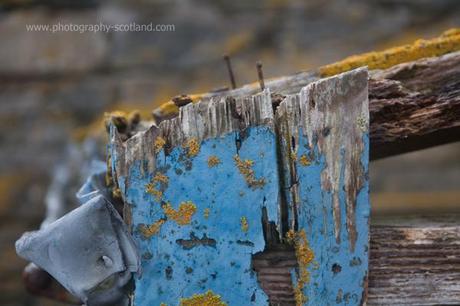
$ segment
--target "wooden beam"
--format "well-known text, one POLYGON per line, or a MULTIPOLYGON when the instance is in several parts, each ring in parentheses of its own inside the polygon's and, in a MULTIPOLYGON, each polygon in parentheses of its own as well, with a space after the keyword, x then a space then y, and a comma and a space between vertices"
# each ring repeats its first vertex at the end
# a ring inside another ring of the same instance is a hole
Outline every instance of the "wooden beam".
MULTIPOLYGON (((424 59, 397 65, 389 69, 372 71, 369 86, 370 132, 371 145, 370 158, 374 160, 456 141, 460 141, 460 51, 442 56, 424 59)), ((277 106, 286 95, 297 94, 301 88, 321 78, 319 72, 313 71, 267 80, 266 85, 272 93, 273 104, 277 106)), ((227 96, 238 97, 252 95, 259 91, 258 84, 249 84, 237 89, 223 92, 215 92, 192 96, 191 102, 205 101, 218 96, 227 96)), ((153 112, 155 118, 159 121, 177 116, 178 107, 171 100, 153 112)))
MULTIPOLYGON (((405 218, 398 220, 377 220, 372 222, 371 229, 368 305, 458 305, 460 298, 460 215, 455 216, 424 218, 405 218)), ((253 260, 253 267, 257 273, 262 287, 269 296, 273 305, 296 305, 291 280, 290 270, 297 265, 294 250, 279 247, 254 255, 253 260)), ((342 296, 337 296, 339 300, 356 298, 344 292, 342 296)), ((350 265, 359 265, 360 261, 350 261, 350 265)))
POLYGON ((370 112, 371 124, 370 130, 371 136, 371 159, 376 159, 404 153, 460 140, 460 54, 459 52, 440 57, 421 60, 414 62, 398 65, 389 69, 375 72, 372 76, 369 85, 370 112))

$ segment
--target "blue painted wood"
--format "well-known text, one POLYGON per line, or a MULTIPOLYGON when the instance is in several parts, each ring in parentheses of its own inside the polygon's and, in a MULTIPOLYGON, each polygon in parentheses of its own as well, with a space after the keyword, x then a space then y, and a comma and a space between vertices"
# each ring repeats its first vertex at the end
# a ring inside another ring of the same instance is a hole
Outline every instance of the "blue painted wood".
POLYGON ((365 300, 368 264, 368 223, 369 211, 368 188, 368 127, 367 70, 360 69, 313 83, 302 89, 298 95, 289 96, 279 105, 274 119, 269 90, 256 96, 237 100, 231 99, 215 100, 182 107, 178 117, 139 133, 125 142, 119 141, 115 127, 111 128, 110 152, 114 177, 131 212, 128 218, 142 254, 142 275, 135 280, 134 305, 226 305, 268 305, 269 289, 264 292, 251 265, 251 255, 265 251, 268 244, 264 237, 263 217, 274 224, 286 244, 291 244, 295 250, 298 267, 292 270, 292 281, 297 305, 361 305, 365 300))
POLYGON ((369 156, 367 70, 360 69, 352 72, 316 82, 303 89, 300 95, 288 98, 280 105, 278 116, 285 168, 286 168, 285 183, 290 189, 286 196, 289 208, 290 226, 300 267, 293 272, 293 280, 295 284, 297 303, 308 305, 359 305, 364 304, 367 286, 369 229, 369 203, 368 166, 369 156))
MULTIPOLYGON (((188 305, 204 305, 205 300, 209 302, 211 296, 229 305, 268 305, 268 298, 261 288, 251 267, 251 255, 264 250, 265 244, 262 226, 263 208, 265 209, 269 220, 278 223, 279 178, 274 162, 276 158, 276 138, 269 118, 268 124, 249 124, 244 132, 232 131, 220 136, 200 141, 193 137, 185 138, 185 146, 180 145, 167 152, 163 148, 153 155, 141 154, 131 161, 125 176, 117 175, 126 201, 132 205, 133 234, 139 244, 142 256, 142 276, 135 281, 134 305, 179 305, 181 300, 212 291, 208 296, 195 296, 188 305), (155 160, 154 168, 147 168, 148 160, 155 160), (177 212, 182 205, 184 212, 171 213, 168 205, 177 212), (190 217, 190 223, 183 219, 188 213, 190 217), (148 186, 156 189, 149 193, 148 186), (149 228, 153 224, 160 226, 149 228)), ((156 137, 161 137, 161 128, 140 142, 132 143, 132 147, 147 146, 154 147, 156 137)), ((268 93, 263 96, 267 109, 271 109, 271 100, 268 93)), ((115 161, 124 158, 114 148, 115 161)), ((185 114, 176 120, 186 120, 185 114)))

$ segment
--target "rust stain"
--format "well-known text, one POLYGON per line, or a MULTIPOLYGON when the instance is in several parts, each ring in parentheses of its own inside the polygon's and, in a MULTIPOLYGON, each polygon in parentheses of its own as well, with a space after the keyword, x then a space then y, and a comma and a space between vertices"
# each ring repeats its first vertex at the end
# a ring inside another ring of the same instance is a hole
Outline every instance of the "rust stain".
POLYGON ((187 298, 182 298, 180 301, 180 306, 227 306, 227 304, 221 300, 221 297, 210 290, 209 289, 206 293, 200 294, 195 294, 191 297, 187 298))

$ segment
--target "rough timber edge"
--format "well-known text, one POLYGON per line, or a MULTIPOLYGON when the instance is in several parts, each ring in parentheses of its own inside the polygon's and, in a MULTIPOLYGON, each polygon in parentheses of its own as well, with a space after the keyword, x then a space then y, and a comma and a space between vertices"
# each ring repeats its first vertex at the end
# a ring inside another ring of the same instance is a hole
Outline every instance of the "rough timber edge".
POLYGON ((268 89, 249 97, 217 97, 198 103, 192 103, 180 108, 179 116, 163 121, 159 125, 153 124, 146 130, 138 132, 126 141, 122 141, 116 128, 112 125, 110 129, 110 144, 112 148, 112 160, 116 160, 113 166, 117 178, 126 178, 133 163, 138 162, 147 163, 147 168, 141 167, 141 172, 145 171, 152 173, 155 169, 156 158, 161 151, 169 151, 176 147, 187 146, 187 141, 194 140, 198 145, 206 139, 220 137, 235 131, 240 131, 251 126, 266 126, 274 131, 274 117, 270 94, 270 90, 268 89))
MULTIPOLYGON (((311 151, 317 149, 319 154, 324 155, 325 159, 325 166, 321 175, 321 183, 323 190, 331 192, 333 200, 334 229, 336 240, 340 241, 341 214, 339 200, 339 194, 341 187, 340 177, 343 168, 346 197, 346 223, 351 248, 353 251, 357 237, 355 217, 356 201, 359 192, 365 181, 365 175, 361 162, 361 157, 364 151, 363 137, 369 130, 368 85, 368 73, 367 68, 360 68, 314 82, 303 88, 298 95, 287 96, 277 108, 275 116, 280 135, 287 147, 288 152, 282 152, 284 163, 290 164, 289 171, 295 171, 293 164, 297 162, 293 156, 297 154, 292 146, 292 138, 299 144, 299 127, 302 127, 303 136, 307 137, 311 151), (347 103, 337 103, 337 97, 342 95, 347 99, 340 99, 347 103), (342 159, 337 158, 338 152, 345 152, 342 159), (325 129, 337 129, 324 134, 325 129)), ((293 180, 291 199, 295 202, 293 206, 292 218, 296 218, 295 213, 296 202, 299 197, 295 182, 293 180)))
MULTIPOLYGON (((266 81, 266 87, 271 88, 271 92, 285 95, 297 93, 303 87, 316 80, 354 69, 359 67, 366 66, 371 70, 388 68, 400 64, 413 61, 424 58, 435 57, 460 50, 460 28, 454 28, 444 32, 438 37, 428 40, 418 40, 411 44, 401 46, 387 49, 382 51, 365 53, 348 57, 343 60, 327 65, 323 66, 316 70, 300 72, 293 75, 270 79, 266 81)), ((258 83, 252 83, 236 89, 222 92, 212 92, 190 95, 192 103, 208 99, 219 96, 238 96, 251 95, 256 93, 258 89, 258 83)), ((178 114, 179 107, 171 100, 161 105, 152 112, 157 122, 167 119, 172 118, 178 114)))

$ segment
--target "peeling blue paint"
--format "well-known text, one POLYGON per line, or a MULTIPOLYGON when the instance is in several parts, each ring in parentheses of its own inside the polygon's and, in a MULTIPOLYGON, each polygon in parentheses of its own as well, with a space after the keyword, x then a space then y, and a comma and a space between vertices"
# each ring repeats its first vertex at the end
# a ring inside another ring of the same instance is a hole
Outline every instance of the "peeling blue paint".
POLYGON ((176 146, 167 156, 162 150, 156 158, 156 171, 160 171, 169 178, 168 186, 163 192, 162 201, 169 202, 176 211, 180 202, 192 201, 197 208, 190 225, 181 225, 169 220, 162 225, 159 233, 147 239, 136 229, 141 224, 151 224, 165 216, 159 201, 145 190, 145 186, 151 181, 155 174, 141 171, 145 161, 138 161, 131 166, 128 178, 118 177, 120 188, 124 192, 126 202, 133 204, 132 215, 133 233, 139 245, 142 256, 142 276, 135 281, 135 305, 179 305, 180 299, 211 290, 229 305, 268 305, 268 297, 259 286, 255 272, 251 269, 251 255, 263 251, 265 246, 262 225, 262 208, 266 207, 269 220, 278 223, 279 178, 274 162, 276 158, 276 138, 272 130, 266 126, 249 127, 238 151, 235 143, 238 133, 231 133, 218 138, 205 140, 201 144, 199 154, 191 158, 187 157, 185 149, 176 146), (244 177, 239 171, 233 159, 237 153, 242 160, 254 160, 253 168, 256 178, 265 178, 265 183, 262 188, 254 189, 249 187, 244 177), (196 246, 184 248, 182 243, 192 238, 214 240, 216 244, 196 243, 196 246), (209 167, 207 159, 211 156, 217 156, 221 161, 217 166, 209 167), (244 231, 241 224, 242 216, 248 221, 248 230, 244 231), (205 210, 209 211, 206 218, 205 210))
MULTIPOLYGON (((346 223, 346 214, 343 169, 340 181, 341 191, 339 195, 341 218, 340 243, 336 242, 334 230, 332 194, 324 190, 321 185, 321 173, 326 165, 324 157, 315 149, 312 155, 306 136, 300 136, 298 146, 298 155, 315 156, 308 166, 295 165, 299 185, 300 201, 297 214, 298 228, 305 230, 309 245, 315 256, 315 263, 308 268, 310 275, 310 280, 303 291, 308 300, 306 305, 361 305, 366 288, 365 282, 368 270, 369 217, 370 211, 368 181, 366 177, 364 185, 359 191, 356 202, 356 226, 358 234, 354 252, 351 250, 346 223)), ((368 169, 369 141, 368 133, 363 135, 364 150, 361 156, 361 162, 367 178, 368 169)), ((299 135, 303 135, 303 131, 299 129, 299 135)), ((293 275, 294 281, 297 276, 293 275)))

